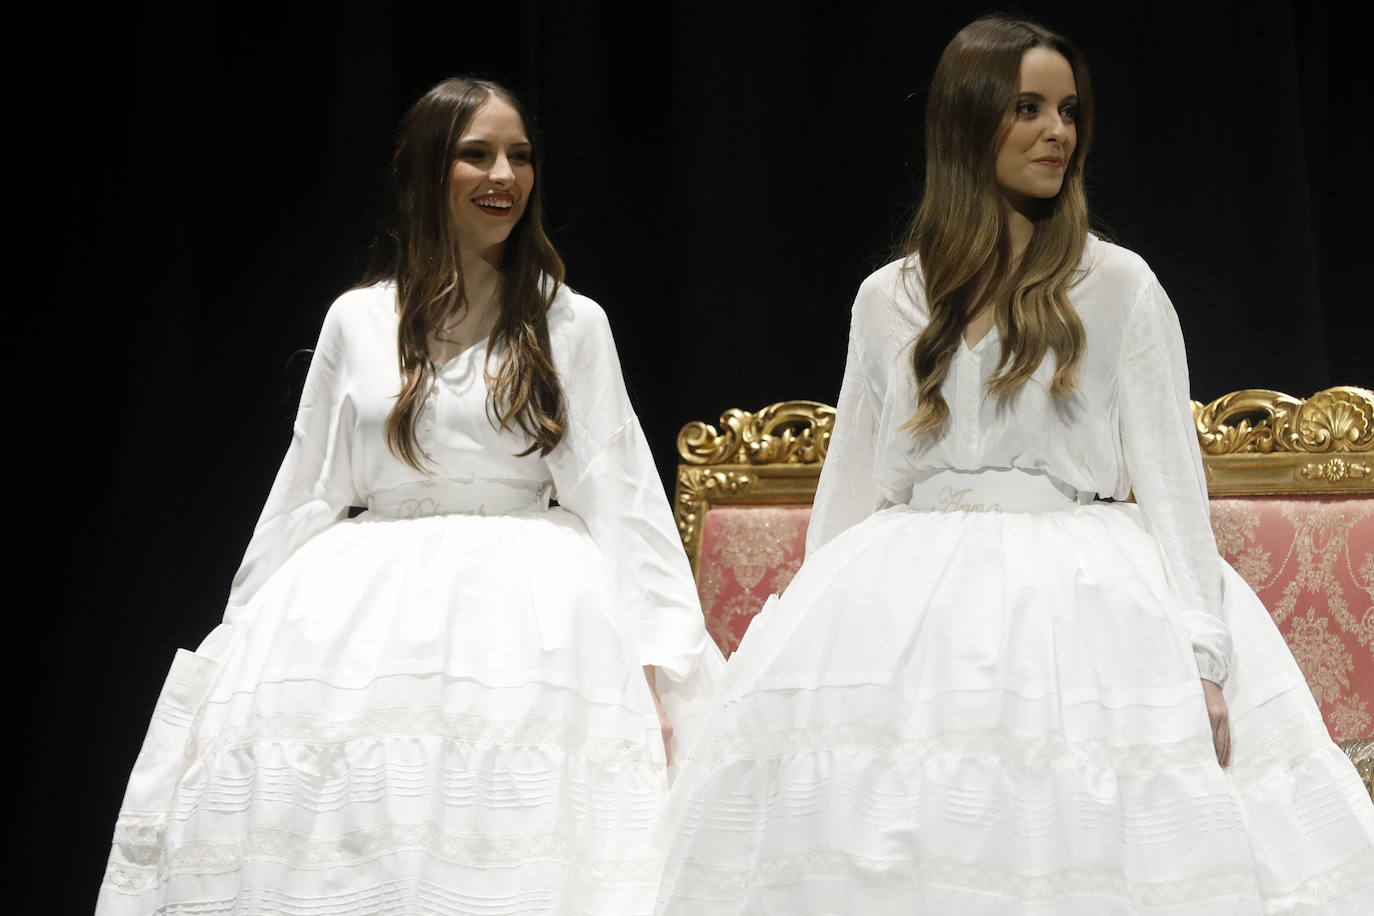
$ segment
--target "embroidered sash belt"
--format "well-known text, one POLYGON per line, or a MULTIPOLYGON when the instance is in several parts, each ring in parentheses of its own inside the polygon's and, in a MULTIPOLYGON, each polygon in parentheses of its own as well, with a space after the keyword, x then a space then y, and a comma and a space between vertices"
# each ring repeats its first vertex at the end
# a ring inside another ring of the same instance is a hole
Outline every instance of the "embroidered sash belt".
POLYGON ((950 512, 1001 512, 1040 513, 1056 511, 1092 502, 1095 494, 1080 491, 1042 472, 1017 469, 998 469, 986 468, 975 471, 937 470, 920 475, 913 485, 910 506, 921 511, 950 512))
POLYGON ((528 480, 482 479, 430 479, 373 491, 368 500, 369 515, 384 518, 410 519, 454 514, 477 515, 508 515, 549 509, 552 483, 528 480))

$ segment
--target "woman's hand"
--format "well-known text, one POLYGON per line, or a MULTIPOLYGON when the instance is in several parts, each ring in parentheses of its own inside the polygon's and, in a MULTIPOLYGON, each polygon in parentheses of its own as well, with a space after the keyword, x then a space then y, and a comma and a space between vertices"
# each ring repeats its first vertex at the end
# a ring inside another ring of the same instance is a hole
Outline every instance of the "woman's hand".
POLYGON ((1222 689, 1219 685, 1203 678, 1202 682, 1207 711, 1209 717, 1216 754, 1219 764, 1223 767, 1228 766, 1230 753, 1230 736, 1227 705, 1224 699, 1222 689))
POLYGON ((643 669, 657 713, 664 744, 665 756, 667 763, 671 764, 671 741, 673 733, 673 728, 664 711, 656 687, 655 669, 651 666, 644 666, 643 669))

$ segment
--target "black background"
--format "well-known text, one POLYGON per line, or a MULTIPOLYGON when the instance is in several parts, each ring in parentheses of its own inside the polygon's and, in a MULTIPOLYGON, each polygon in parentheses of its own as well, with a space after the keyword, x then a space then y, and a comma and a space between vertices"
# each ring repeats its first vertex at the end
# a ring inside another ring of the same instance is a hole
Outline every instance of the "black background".
POLYGON ((1316 3, 746 3, 519 3, 505 4, 283 4, 255 9, 236 3, 108 9, 63 22, 57 77, 44 86, 61 151, 45 206, 57 214, 63 258, 33 310, 76 350, 23 395, 53 424, 30 427, 40 480, 37 546, 66 558, 23 611, 40 634, 11 648, 40 666, 30 728, 14 746, 24 765, 31 910, 82 913, 92 906, 125 780, 174 649, 194 646, 220 619, 225 592, 286 444, 304 365, 296 350, 312 346, 328 302, 357 279, 387 201, 385 176, 396 120, 437 79, 463 71, 502 80, 531 106, 544 141, 539 179, 571 284, 607 308, 633 397, 666 482, 672 483, 675 432, 686 421, 791 398, 836 399, 851 299, 862 277, 885 261, 918 194, 923 93, 938 54, 959 27, 986 10, 1021 11, 1070 36, 1089 57, 1098 104, 1097 140, 1087 175, 1096 225, 1150 262, 1177 306, 1189 345, 1194 398, 1259 386, 1304 395, 1333 384, 1374 384, 1365 289, 1356 283, 1368 245, 1370 158, 1368 53, 1342 4, 1316 3))

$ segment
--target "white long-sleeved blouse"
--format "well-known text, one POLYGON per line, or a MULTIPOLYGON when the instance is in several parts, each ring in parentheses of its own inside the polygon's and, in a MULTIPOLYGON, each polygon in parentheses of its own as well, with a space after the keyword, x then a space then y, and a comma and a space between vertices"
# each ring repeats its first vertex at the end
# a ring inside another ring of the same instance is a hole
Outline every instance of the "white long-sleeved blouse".
POLYGON ((829 450, 818 487, 807 543, 809 553, 883 506, 908 502, 916 474, 937 469, 1017 468, 1042 471, 1079 490, 1120 500, 1133 495, 1162 552, 1170 580, 1182 606, 1202 677, 1222 683, 1230 655, 1230 634, 1221 616, 1222 575, 1209 516, 1205 479, 1190 407, 1186 356, 1176 313, 1154 274, 1140 256, 1090 235, 1070 298, 1085 327, 1086 345, 1073 394, 1057 399, 1048 392, 1055 362, 1050 353, 1028 383, 1008 399, 995 399, 985 392, 1001 355, 996 328, 973 347, 961 342, 941 389, 951 414, 937 434, 918 437, 901 428, 915 413, 916 391, 910 348, 930 318, 917 260, 891 262, 864 280, 854 303, 846 366, 829 450))
POLYGON ((693 579, 642 429, 629 401, 606 315, 597 303, 562 286, 547 316, 552 354, 566 397, 569 424, 562 442, 546 456, 515 457, 530 444, 517 432, 492 427, 484 371, 488 347, 483 341, 442 365, 417 424, 417 441, 431 457, 432 478, 399 460, 387 447, 383 426, 400 387, 396 353, 397 321, 393 284, 345 292, 328 310, 305 383, 292 440, 230 591, 229 613, 242 612, 262 586, 296 549, 322 530, 346 518, 349 506, 367 506, 377 494, 438 479, 527 482, 532 488, 548 484, 560 505, 579 517, 606 559, 642 665, 654 665, 676 680, 685 677, 710 648, 693 579))

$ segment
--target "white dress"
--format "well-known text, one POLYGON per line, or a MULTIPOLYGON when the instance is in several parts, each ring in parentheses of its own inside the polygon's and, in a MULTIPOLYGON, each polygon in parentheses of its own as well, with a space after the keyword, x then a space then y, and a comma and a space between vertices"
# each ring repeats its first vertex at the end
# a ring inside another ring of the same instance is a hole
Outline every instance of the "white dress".
POLYGON ((662 859, 652 842, 668 777, 659 723, 641 666, 656 665, 664 707, 684 740, 724 665, 705 631, 693 580, 641 428, 629 404, 606 317, 597 304, 563 287, 549 312, 549 336, 568 405, 568 433, 548 456, 515 457, 528 442, 488 421, 484 342, 444 363, 419 418, 417 440, 434 460, 429 478, 397 459, 384 444, 383 425, 399 388, 394 287, 388 284, 344 294, 329 310, 312 360, 289 450, 232 587, 225 619, 195 653, 178 651, 129 782, 97 908, 98 914, 147 913, 389 914, 642 913, 651 908, 662 859))
POLYGON ((1301 674, 1260 602, 1217 554, 1209 524, 1205 483, 1189 407, 1185 354, 1173 307, 1143 260, 1092 237, 1072 297, 1088 341, 1074 396, 1058 402, 1048 393, 1052 356, 1012 400, 984 396, 1001 353, 996 330, 971 348, 961 343, 942 389, 951 413, 940 434, 918 440, 901 428, 915 411, 910 346, 928 318, 918 270, 891 263, 868 278, 858 293, 836 425, 818 490, 805 563, 786 591, 755 619, 727 668, 725 685, 669 796, 672 843, 657 911, 664 914, 847 914, 1374 913, 1374 810, 1350 762, 1329 739, 1301 674), (1216 764, 1199 675, 1225 684, 1234 747, 1229 771, 1216 764))

